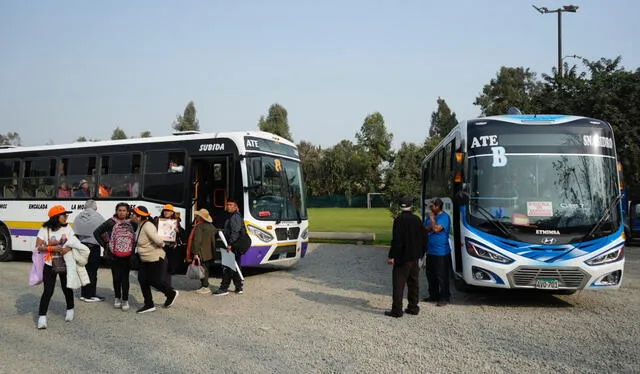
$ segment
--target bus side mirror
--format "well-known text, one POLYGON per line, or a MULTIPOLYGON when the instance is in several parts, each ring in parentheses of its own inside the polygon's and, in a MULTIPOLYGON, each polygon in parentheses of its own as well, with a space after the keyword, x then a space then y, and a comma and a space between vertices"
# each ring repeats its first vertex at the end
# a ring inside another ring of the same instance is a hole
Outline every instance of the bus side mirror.
POLYGON ((262 169, 261 160, 260 158, 253 158, 251 159, 252 171, 252 177, 254 182, 257 181, 261 181, 261 173, 262 169))

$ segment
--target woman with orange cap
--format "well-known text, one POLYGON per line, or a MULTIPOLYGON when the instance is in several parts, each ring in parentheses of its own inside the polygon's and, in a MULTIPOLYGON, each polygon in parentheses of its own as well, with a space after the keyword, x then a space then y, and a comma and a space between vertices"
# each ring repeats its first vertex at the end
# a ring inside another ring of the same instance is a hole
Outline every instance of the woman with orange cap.
POLYGON ((39 316, 37 324, 38 329, 47 329, 47 318, 46 316, 51 298, 53 294, 57 276, 59 275, 61 287, 65 297, 67 312, 66 310, 65 321, 69 322, 74 319, 74 301, 72 289, 67 287, 67 276, 66 271, 59 272, 55 272, 53 268, 53 262, 61 258, 72 249, 66 245, 69 238, 73 237, 74 233, 67 223, 67 218, 71 211, 67 211, 62 205, 56 205, 49 209, 48 215, 49 219, 43 224, 37 235, 35 250, 47 253, 43 270, 43 293, 40 300, 39 309, 39 316))
POLYGON ((175 256, 176 248, 182 244, 184 240, 184 230, 180 225, 180 221, 175 212, 174 206, 171 204, 164 205, 160 215, 154 219, 156 227, 158 225, 159 219, 176 219, 175 236, 175 242, 166 242, 163 248, 165 252, 167 265, 166 279, 168 284, 172 286, 172 275, 175 271, 175 256))

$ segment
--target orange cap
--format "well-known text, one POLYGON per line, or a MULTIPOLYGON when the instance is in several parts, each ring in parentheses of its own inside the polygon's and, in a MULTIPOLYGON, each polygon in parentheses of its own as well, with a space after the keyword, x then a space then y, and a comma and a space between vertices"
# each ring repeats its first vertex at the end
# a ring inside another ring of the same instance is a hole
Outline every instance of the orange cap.
POLYGON ((49 209, 48 214, 49 218, 62 214, 68 214, 72 213, 72 211, 68 211, 61 205, 56 205, 49 209))
POLYGON ((165 206, 164 204, 163 210, 167 210, 173 212, 174 212, 174 206, 171 204, 166 204, 165 206))
POLYGON ((136 206, 134 209, 134 213, 142 217, 146 217, 150 216, 150 214, 145 206, 136 206))

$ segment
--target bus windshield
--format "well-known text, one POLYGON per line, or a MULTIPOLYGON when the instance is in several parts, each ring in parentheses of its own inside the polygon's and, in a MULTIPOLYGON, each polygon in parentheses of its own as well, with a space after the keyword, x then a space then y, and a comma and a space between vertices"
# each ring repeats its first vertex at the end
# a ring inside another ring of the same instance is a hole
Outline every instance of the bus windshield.
POLYGON ((258 220, 275 220, 277 224, 282 221, 299 221, 307 219, 306 205, 303 188, 300 163, 287 159, 264 155, 247 157, 247 165, 249 180, 248 188, 249 194, 249 207, 251 215, 258 220))
POLYGON ((599 155, 526 154, 522 155, 510 155, 507 164, 501 167, 494 167, 491 157, 474 157, 469 159, 469 224, 496 235, 540 245, 541 235, 553 238, 547 243, 564 244, 584 240, 588 233, 594 238, 613 233, 620 227, 621 219, 619 212, 619 193, 615 158, 599 155))

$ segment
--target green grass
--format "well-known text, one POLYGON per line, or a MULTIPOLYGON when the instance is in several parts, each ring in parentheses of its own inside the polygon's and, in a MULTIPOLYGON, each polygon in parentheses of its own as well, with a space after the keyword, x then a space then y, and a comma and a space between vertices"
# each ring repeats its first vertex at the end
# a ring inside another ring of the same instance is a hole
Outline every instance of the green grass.
POLYGON ((371 209, 361 208, 308 208, 310 231, 327 232, 374 232, 376 239, 374 244, 390 245, 392 225, 393 220, 389 210, 385 208, 375 208, 371 209))

